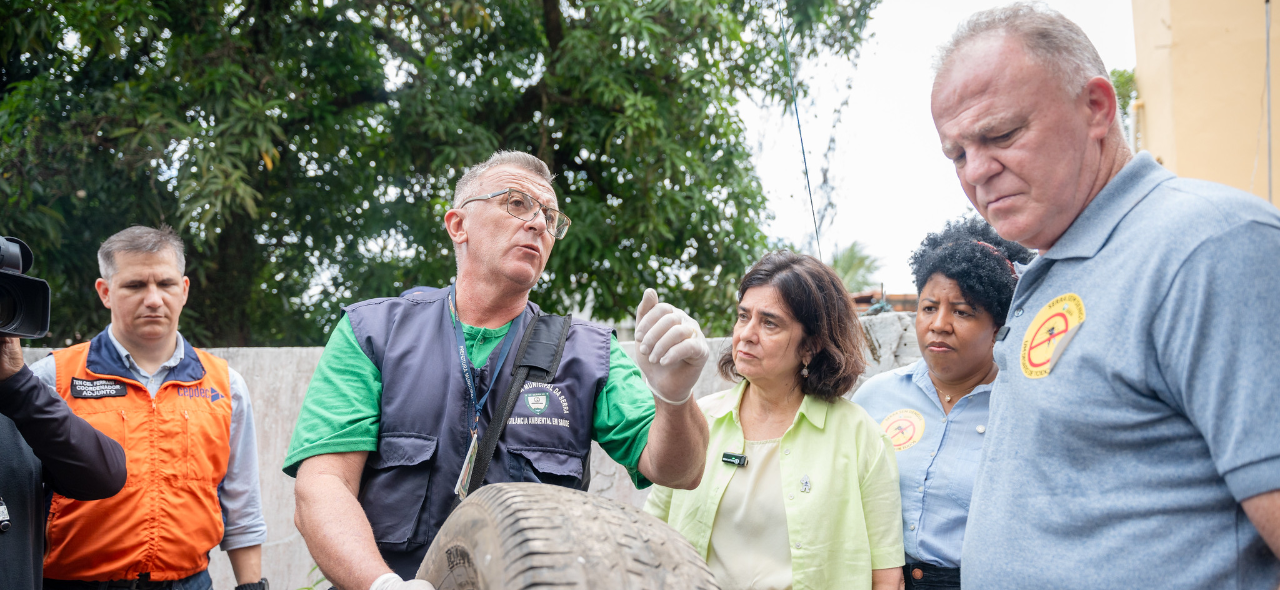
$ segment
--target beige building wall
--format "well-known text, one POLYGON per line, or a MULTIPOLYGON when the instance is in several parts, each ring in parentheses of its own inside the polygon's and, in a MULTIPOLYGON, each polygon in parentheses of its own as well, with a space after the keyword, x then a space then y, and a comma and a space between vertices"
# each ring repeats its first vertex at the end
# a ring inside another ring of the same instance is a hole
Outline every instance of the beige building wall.
MULTIPOLYGON (((1211 180, 1267 197, 1267 144, 1264 95, 1265 47, 1265 6, 1263 0, 1133 0, 1136 51, 1135 79, 1139 100, 1134 109, 1139 148, 1151 151, 1165 166, 1181 176, 1211 180)), ((1273 6, 1272 49, 1273 93, 1280 90, 1275 79, 1280 33, 1276 24, 1280 7, 1273 6)), ((1280 142, 1272 167, 1280 174, 1280 142)), ((1273 99, 1273 115, 1280 118, 1280 103, 1273 99)))

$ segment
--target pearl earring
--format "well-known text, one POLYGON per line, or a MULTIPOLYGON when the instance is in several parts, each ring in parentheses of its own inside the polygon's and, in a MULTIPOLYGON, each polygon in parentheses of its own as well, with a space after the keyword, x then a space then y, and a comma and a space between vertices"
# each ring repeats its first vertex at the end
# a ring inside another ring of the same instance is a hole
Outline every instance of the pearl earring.
POLYGON ((806 379, 809 375, 808 367, 808 363, 806 362, 803 367, 801 372, 801 376, 806 379))

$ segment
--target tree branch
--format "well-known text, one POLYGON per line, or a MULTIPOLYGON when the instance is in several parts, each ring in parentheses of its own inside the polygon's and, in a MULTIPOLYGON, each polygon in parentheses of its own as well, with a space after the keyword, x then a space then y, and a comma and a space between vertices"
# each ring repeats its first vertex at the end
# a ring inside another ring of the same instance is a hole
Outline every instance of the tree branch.
POLYGON ((547 39, 549 48, 551 53, 557 52, 563 40, 564 35, 563 30, 563 17, 560 7, 560 0, 543 0, 544 16, 544 29, 547 39))
POLYGON ((372 33, 373 37, 378 41, 384 43, 395 53, 403 59, 410 62, 419 64, 424 62, 426 56, 415 49, 408 43, 399 37, 389 33, 385 28, 375 27, 372 33))

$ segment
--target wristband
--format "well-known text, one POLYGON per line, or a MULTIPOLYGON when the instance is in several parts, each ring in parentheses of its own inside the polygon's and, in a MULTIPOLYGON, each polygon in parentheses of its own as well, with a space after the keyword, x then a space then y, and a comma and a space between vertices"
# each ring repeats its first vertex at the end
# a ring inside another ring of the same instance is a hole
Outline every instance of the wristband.
POLYGON ((688 394, 683 400, 678 402, 667 399, 666 397, 658 393, 656 389, 651 388, 651 391, 655 397, 670 405, 678 406, 687 403, 693 396, 693 390, 691 387, 688 394))
POLYGON ((235 590, 269 590, 268 582, 266 578, 261 578, 259 582, 239 585, 235 587, 235 590))
POLYGON ((678 402, 670 400, 661 394, 648 382, 648 377, 642 374, 645 384, 649 387, 654 397, 670 405, 678 406, 687 403, 693 396, 694 391, 692 387, 690 388, 687 396, 682 400, 678 402))

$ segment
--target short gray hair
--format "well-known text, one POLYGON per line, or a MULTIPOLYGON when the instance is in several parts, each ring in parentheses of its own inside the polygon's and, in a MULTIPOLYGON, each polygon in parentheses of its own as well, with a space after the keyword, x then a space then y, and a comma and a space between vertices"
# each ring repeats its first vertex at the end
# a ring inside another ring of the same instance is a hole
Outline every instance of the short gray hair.
POLYGON ((941 47, 934 63, 935 76, 943 74, 955 53, 969 42, 988 34, 1002 34, 1019 39, 1030 57, 1050 69, 1058 76, 1070 96, 1077 96, 1087 81, 1096 76, 1108 77, 1108 73, 1095 47, 1081 28, 1058 12, 1038 2, 1018 2, 1007 6, 986 10, 974 14, 957 28, 951 39, 941 47))
POLYGON ((494 153, 489 159, 468 169, 456 184, 454 192, 453 205, 457 206, 464 199, 470 197, 475 190, 474 186, 484 173, 494 168, 505 166, 514 167, 535 174, 551 185, 554 178, 546 163, 532 155, 524 152, 503 150, 494 153))
POLYGON ((132 226, 113 235, 103 242, 98 252, 98 260, 101 278, 109 282, 117 270, 115 263, 115 255, 122 252, 145 253, 158 253, 168 249, 174 253, 179 272, 185 272, 184 244, 181 239, 171 227, 163 224, 156 228, 141 226, 132 226))

